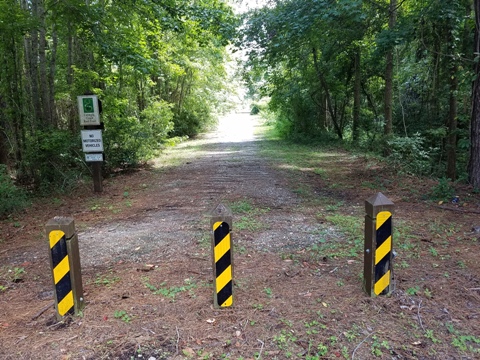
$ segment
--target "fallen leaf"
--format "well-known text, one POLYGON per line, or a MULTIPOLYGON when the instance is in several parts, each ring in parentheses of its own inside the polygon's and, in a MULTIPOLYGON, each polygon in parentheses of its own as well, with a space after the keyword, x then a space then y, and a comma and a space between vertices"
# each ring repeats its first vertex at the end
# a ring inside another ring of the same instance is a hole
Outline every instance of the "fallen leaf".
POLYGON ((324 307, 328 307, 328 304, 324 302, 322 302, 322 304, 324 307))

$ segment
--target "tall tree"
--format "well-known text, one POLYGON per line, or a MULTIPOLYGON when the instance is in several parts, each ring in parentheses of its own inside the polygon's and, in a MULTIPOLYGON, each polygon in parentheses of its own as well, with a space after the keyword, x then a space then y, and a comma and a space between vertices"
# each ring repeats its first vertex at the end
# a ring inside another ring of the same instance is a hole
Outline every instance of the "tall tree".
MULTIPOLYGON (((387 137, 393 135, 393 93, 394 55, 394 49, 393 45, 390 45, 390 49, 387 51, 386 58, 385 81, 384 109, 384 119, 385 117, 384 133, 387 137)), ((390 0, 389 9, 389 15, 388 28, 392 32, 396 24, 397 18, 397 0, 390 0)))
POLYGON ((474 0, 475 22, 474 56, 475 58, 475 78, 472 89, 472 108, 470 132, 470 154, 468 166, 468 173, 469 181, 475 189, 480 189, 480 0, 474 0))

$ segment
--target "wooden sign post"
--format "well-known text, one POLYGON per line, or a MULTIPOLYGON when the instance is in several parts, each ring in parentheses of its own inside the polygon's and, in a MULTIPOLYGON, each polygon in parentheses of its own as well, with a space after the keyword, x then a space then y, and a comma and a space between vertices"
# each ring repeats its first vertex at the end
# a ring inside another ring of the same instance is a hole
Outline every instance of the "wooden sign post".
POLYGON ((85 129, 81 131, 82 139, 82 148, 85 154, 85 161, 92 164, 92 172, 94 187, 94 192, 103 192, 102 181, 102 173, 101 173, 103 161, 103 140, 102 135, 103 125, 100 121, 101 104, 96 95, 84 95, 77 97, 80 121, 80 125, 85 129))

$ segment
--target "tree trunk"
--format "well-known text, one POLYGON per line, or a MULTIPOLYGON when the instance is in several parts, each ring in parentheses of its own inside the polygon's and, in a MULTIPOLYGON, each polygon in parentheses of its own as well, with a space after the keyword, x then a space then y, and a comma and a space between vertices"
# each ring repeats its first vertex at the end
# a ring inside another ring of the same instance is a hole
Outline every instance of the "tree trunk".
POLYGON ((352 140, 357 143, 359 136, 360 111, 361 93, 361 51, 358 46, 355 51, 355 72, 354 95, 353 115, 352 134, 352 140))
MULTIPOLYGON (((457 134, 457 104, 456 93, 458 89, 457 67, 456 64, 452 64, 450 71, 450 78, 449 82, 450 86, 449 107, 448 126, 449 130, 447 140, 447 168, 446 177, 453 181, 456 180, 456 156, 457 134)), ((456 60, 452 60, 453 63, 456 60)))
POLYGON ((43 0, 38 0, 37 9, 37 15, 39 20, 40 26, 38 34, 39 34, 38 60, 39 70, 39 86, 41 102, 42 116, 43 121, 40 125, 41 127, 50 126, 51 124, 50 95, 49 96, 50 90, 48 84, 47 68, 46 53, 46 40, 45 17, 45 12, 43 4, 43 0))
MULTIPOLYGON (((480 189, 480 64, 477 60, 475 63, 475 72, 476 76, 472 90, 472 100, 473 102, 471 120, 470 149, 470 155, 468 167, 468 175, 470 183, 477 189, 480 189)), ((478 57, 480 54, 480 0, 474 0, 475 16, 475 30, 474 53, 474 57, 478 57)))
POLYGON ((49 105, 51 120, 51 122, 54 127, 58 127, 58 123, 55 108, 55 80, 56 62, 56 58, 58 42, 58 38, 55 23, 52 30, 52 42, 51 57, 49 67, 49 74, 48 78, 49 90, 49 105))
MULTIPOLYGON (((31 41, 27 42, 27 46, 30 45, 30 47, 27 52, 28 56, 26 60, 28 64, 29 68, 29 80, 30 84, 31 92, 30 96, 32 100, 34 111, 34 121, 42 123, 42 113, 41 98, 39 92, 39 81, 38 64, 39 40, 39 35, 38 30, 34 28, 31 31, 31 41)), ((38 13, 38 7, 37 0, 31 1, 32 7, 31 11, 34 18, 38 13)))
MULTIPOLYGON (((393 81, 394 59, 394 51, 393 47, 387 52, 386 59, 385 84, 384 107, 384 115, 385 119, 384 132, 385 136, 391 136, 393 132, 393 81)), ((397 4, 397 0, 390 0, 389 11, 389 30, 392 31, 395 26, 396 22, 397 4)))
POLYGON ((320 69, 318 62, 318 56, 317 49, 313 48, 312 52, 313 54, 314 68, 315 66, 316 73, 324 90, 326 99, 327 108, 329 113, 336 132, 339 138, 343 140, 343 135, 342 130, 339 125, 336 115, 336 112, 333 107, 332 101, 328 87, 325 79, 320 69))

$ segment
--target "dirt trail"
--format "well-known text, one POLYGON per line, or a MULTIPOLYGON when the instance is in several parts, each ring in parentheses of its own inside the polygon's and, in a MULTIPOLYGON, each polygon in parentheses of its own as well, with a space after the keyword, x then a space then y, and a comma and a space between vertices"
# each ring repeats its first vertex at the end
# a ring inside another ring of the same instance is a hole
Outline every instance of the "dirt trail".
POLYGON ((221 118, 217 131, 208 134, 200 139, 180 145, 173 152, 187 152, 180 166, 166 169, 159 172, 157 189, 152 192, 144 204, 145 211, 128 221, 120 221, 86 229, 79 234, 81 255, 83 267, 127 260, 150 262, 178 251, 185 251, 191 242, 200 240, 205 235, 208 213, 220 202, 231 203, 237 201, 247 201, 263 209, 269 209, 268 217, 260 215, 257 221, 265 223, 253 239, 236 239, 240 242, 250 240, 255 242, 251 245, 266 249, 272 249, 287 246, 305 245, 312 236, 303 233, 311 233, 314 219, 308 220, 310 227, 305 225, 306 220, 303 215, 292 215, 291 210, 300 200, 286 187, 285 182, 278 174, 259 154, 259 138, 254 134, 260 118, 244 113, 237 113, 221 118), (286 229, 279 228, 278 224, 286 224, 286 229), (277 224, 273 230, 271 224, 277 224), (194 152, 188 150, 194 148, 194 152))
MULTIPOLYGON (((273 151, 278 145, 256 136, 260 120, 247 114, 233 114, 222 119, 216 131, 170 149, 149 168, 107 179, 102 195, 92 195, 90 187, 80 188, 68 196, 35 205, 17 218, 0 222, 0 359, 143 359, 167 360, 204 359, 423 359, 475 359, 480 353, 480 334, 478 328, 480 309, 478 246, 480 239, 470 228, 478 223, 479 197, 466 188, 457 193, 465 202, 462 206, 436 203, 420 199, 435 184, 429 180, 393 173, 376 161, 339 150, 312 152, 299 166, 263 156, 262 150, 273 151), (364 216, 363 201, 378 191, 383 191, 396 204, 395 217, 400 236, 395 233, 394 246, 398 251, 392 295, 369 298, 362 289, 363 261, 362 226, 357 226, 364 216), (74 217, 78 231, 86 307, 82 313, 58 322, 53 308, 52 280, 45 241, 44 224, 55 215, 74 217), (219 203, 231 205, 233 212, 234 274, 234 307, 220 310, 213 308, 210 213, 219 203), (339 234, 334 217, 355 235, 339 234)), ((304 147, 298 154, 308 154, 304 147)))

